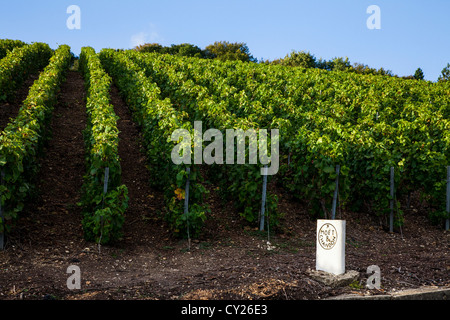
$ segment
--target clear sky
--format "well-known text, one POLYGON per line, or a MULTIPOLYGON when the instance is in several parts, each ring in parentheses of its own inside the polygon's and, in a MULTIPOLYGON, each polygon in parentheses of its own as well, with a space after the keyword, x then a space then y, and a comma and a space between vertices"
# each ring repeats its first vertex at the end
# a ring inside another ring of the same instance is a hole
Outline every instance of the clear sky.
POLYGON ((0 38, 18 39, 28 42, 45 42, 55 49, 58 44, 68 44, 77 56, 82 46, 91 46, 98 50, 105 48, 131 48, 138 44, 152 42, 168 46, 172 44, 190 43, 203 48, 216 41, 245 42, 255 58, 272 60, 283 57, 293 51, 309 51, 317 58, 330 59, 337 57, 348 57, 351 62, 363 63, 375 68, 383 67, 401 76, 413 74, 418 67, 422 68, 426 79, 435 81, 450 60, 450 0, 276 0, 162 0, 158 1, 144 0, 68 0, 15 0, 11 1, 1 0, 0 11, 0 38), (368 29, 366 22, 372 14, 366 12, 369 5, 377 5, 380 9, 381 29, 368 29), (77 5, 80 9, 80 29, 69 29, 65 23, 71 15, 66 12, 69 5, 77 5))

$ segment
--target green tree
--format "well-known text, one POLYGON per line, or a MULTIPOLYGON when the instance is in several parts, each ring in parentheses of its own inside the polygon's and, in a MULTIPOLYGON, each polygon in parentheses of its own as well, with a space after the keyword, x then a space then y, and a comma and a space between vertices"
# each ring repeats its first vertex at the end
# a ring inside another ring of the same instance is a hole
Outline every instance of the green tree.
POLYGON ((376 74, 379 75, 385 75, 393 77, 395 76, 394 73, 390 70, 385 70, 385 69, 381 67, 381 68, 376 71, 376 74))
POLYGON ((183 43, 185 44, 178 45, 178 52, 177 54, 181 56, 194 57, 203 58, 204 56, 203 50, 199 48, 200 47, 187 43, 183 43))
POLYGON ((369 67, 369 66, 359 63, 354 63, 352 66, 352 71, 359 74, 375 74, 376 70, 369 67))
POLYGON ((330 71, 332 70, 332 62, 321 58, 317 61, 316 62, 316 68, 317 68, 330 71))
POLYGON ((424 78, 424 74, 421 68, 419 68, 415 71, 414 75, 414 79, 419 80, 423 80, 424 78))
POLYGON ((439 76, 438 81, 446 81, 450 80, 450 63, 448 63, 446 67, 441 71, 441 75, 439 76))
POLYGON ((274 63, 283 65, 288 66, 300 67, 307 68, 315 68, 316 66, 316 59, 311 53, 303 51, 299 52, 295 51, 292 51, 290 55, 285 55, 287 56, 283 59, 275 60, 274 63))
POLYGON ((150 44, 139 45, 133 49, 140 52, 155 52, 163 54, 167 54, 183 56, 205 58, 206 56, 206 52, 197 46, 187 43, 179 44, 177 45, 173 44, 169 47, 161 45, 157 43, 148 43, 150 44))
POLYGON ((248 46, 244 43, 232 43, 225 41, 215 42, 214 44, 208 45, 205 49, 205 54, 206 56, 218 59, 222 61, 232 60, 239 60, 245 62, 256 62, 256 59, 250 53, 248 46))
POLYGON ((164 46, 160 53, 165 53, 173 55, 183 56, 190 57, 194 57, 203 58, 205 54, 204 55, 204 51, 197 46, 187 43, 183 43, 181 44, 173 44, 169 47, 165 47, 164 46))
POLYGON ((164 47, 161 45, 157 43, 150 43, 141 45, 135 47, 134 50, 141 52, 146 52, 150 53, 155 52, 162 53, 162 51, 164 47))
POLYGON ((335 57, 331 62, 331 70, 336 71, 347 71, 351 69, 351 65, 349 60, 347 56, 345 59, 341 57, 335 57))

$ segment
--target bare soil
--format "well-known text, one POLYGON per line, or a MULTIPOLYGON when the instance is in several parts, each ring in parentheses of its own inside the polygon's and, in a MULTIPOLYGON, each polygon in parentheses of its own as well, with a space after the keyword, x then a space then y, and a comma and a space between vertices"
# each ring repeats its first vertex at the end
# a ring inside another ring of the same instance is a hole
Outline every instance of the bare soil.
POLYGON ((34 81, 38 79, 39 73, 33 73, 22 83, 14 96, 11 101, 0 102, 0 132, 4 130, 4 129, 10 121, 16 117, 21 107, 23 102, 27 97, 29 88, 33 85, 34 81))
POLYGON ((280 226, 269 232, 259 232, 255 227, 243 221, 231 203, 224 203, 217 195, 213 186, 208 200, 212 210, 202 235, 189 246, 187 240, 176 239, 170 234, 162 216, 163 204, 161 191, 149 188, 149 180, 159 178, 147 170, 140 140, 139 129, 134 123, 126 106, 119 96, 116 87, 111 88, 112 102, 119 117, 120 146, 123 180, 129 190, 130 202, 125 221, 123 239, 114 244, 101 246, 84 240, 81 225, 81 211, 77 205, 84 172, 84 148, 82 132, 86 124, 83 80, 77 72, 71 71, 61 91, 52 124, 53 137, 49 142, 40 173, 37 198, 28 205, 7 240, 7 247, 0 255, 0 300, 32 300, 51 299, 74 300, 148 300, 220 299, 241 300, 258 299, 281 300, 317 300, 345 293, 375 294, 427 285, 450 286, 450 233, 443 230, 442 226, 432 226, 426 217, 426 210, 417 199, 411 202, 411 208, 405 211, 405 223, 400 232, 390 233, 384 230, 377 219, 366 213, 342 212, 342 219, 347 219, 346 269, 360 272, 360 280, 347 287, 331 288, 310 278, 306 271, 315 268, 315 246, 316 222, 311 218, 304 204, 294 199, 275 184, 268 186, 278 195, 280 211, 285 213, 280 226), (365 286, 367 278, 366 270, 369 265, 378 265, 381 270, 381 290, 369 290, 365 286), (67 267, 77 265, 81 271, 81 290, 67 289, 67 267))

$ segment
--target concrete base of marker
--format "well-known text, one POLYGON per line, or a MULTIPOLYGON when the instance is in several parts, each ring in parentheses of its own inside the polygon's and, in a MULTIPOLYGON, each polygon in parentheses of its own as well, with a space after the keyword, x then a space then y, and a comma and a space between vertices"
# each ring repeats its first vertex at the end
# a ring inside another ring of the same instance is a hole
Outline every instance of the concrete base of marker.
POLYGON ((321 219, 317 221, 316 253, 316 271, 323 271, 337 275, 345 274, 345 249, 346 227, 346 220, 325 220, 321 219))
POLYGON ((358 271, 351 270, 343 274, 337 275, 323 271, 314 270, 308 269, 306 273, 313 279, 326 285, 334 288, 337 287, 341 287, 346 286, 358 280, 360 275, 358 271))

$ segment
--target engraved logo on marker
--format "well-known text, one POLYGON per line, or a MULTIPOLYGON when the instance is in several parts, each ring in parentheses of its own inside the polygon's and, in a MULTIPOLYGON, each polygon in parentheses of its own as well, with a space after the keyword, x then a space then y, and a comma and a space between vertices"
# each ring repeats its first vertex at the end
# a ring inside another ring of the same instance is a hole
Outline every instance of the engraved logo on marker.
POLYGON ((335 228, 332 224, 326 223, 320 228, 318 235, 318 241, 320 245, 323 249, 328 250, 333 248, 337 241, 338 234, 336 229, 335 228))

